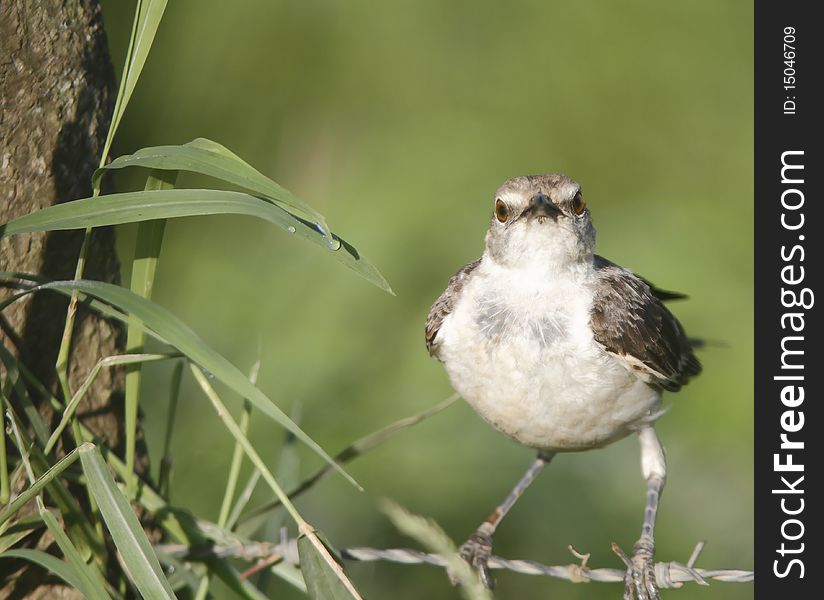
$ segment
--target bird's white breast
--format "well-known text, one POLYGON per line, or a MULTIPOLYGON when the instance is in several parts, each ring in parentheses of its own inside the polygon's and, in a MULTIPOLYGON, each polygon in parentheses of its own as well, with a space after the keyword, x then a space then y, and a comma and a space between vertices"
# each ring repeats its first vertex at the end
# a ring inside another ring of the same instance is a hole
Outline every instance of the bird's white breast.
POLYGON ((592 302, 592 271, 581 265, 548 273, 499 267, 484 259, 463 289, 452 311, 444 320, 438 333, 439 355, 457 392, 492 426, 524 445, 554 451, 584 450, 605 445, 628 434, 660 405, 660 395, 594 340, 589 321, 592 302))

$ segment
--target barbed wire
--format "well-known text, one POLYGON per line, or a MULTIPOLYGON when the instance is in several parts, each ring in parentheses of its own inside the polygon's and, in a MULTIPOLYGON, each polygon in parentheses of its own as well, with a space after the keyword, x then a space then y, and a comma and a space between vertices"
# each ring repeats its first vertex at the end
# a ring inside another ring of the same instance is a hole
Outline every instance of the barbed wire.
MULTIPOLYGON (((261 562, 269 566, 283 560, 299 567, 296 538, 289 538, 277 543, 261 542, 243 543, 239 541, 225 545, 213 545, 201 548, 194 548, 180 544, 162 544, 157 548, 167 554, 192 559, 201 559, 211 556, 216 556, 261 562)), ((590 568, 587 564, 591 554, 583 554, 568 545, 570 552, 581 562, 564 565, 546 565, 532 560, 513 560, 491 555, 488 563, 489 569, 504 570, 527 575, 549 576, 577 583, 597 582, 621 583, 625 580, 626 570, 611 568, 590 568)), ((708 580, 731 583, 746 583, 754 580, 754 571, 738 569, 709 569, 694 567, 704 546, 704 542, 699 541, 686 563, 675 561, 655 563, 656 582, 659 588, 680 588, 684 583, 693 582, 702 585, 709 585, 708 580)), ((446 568, 447 560, 443 556, 407 548, 379 549, 364 547, 354 547, 340 550, 340 556, 345 560, 363 562, 385 561, 402 564, 426 564, 446 568)), ((621 549, 614 542, 611 549, 626 563, 628 559, 621 549)))
MULTIPOLYGON (((591 582, 624 582, 626 571, 621 569, 605 568, 590 568, 587 564, 590 555, 577 552, 573 547, 569 546, 570 552, 582 562, 563 565, 552 566, 528 560, 512 560, 492 555, 488 562, 489 569, 500 569, 528 575, 540 575, 558 578, 578 583, 591 582)), ((732 583, 744 583, 753 581, 755 574, 751 571, 736 569, 706 569, 693 567, 705 544, 699 542, 686 564, 675 561, 655 563, 656 584, 661 588, 679 588, 686 582, 695 582, 701 585, 709 585, 707 579, 732 583)), ((384 550, 369 548, 348 548, 340 552, 344 559, 366 562, 379 560, 405 564, 429 564, 445 568, 447 564, 445 558, 439 555, 403 548, 384 550)), ((627 558, 620 549, 613 543, 613 551, 623 559, 627 558)))

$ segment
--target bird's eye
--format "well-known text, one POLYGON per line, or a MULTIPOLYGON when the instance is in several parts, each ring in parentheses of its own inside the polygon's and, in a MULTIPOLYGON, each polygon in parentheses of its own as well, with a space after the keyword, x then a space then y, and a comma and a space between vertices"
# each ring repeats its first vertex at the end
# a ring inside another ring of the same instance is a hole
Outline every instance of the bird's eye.
POLYGON ((506 222, 508 218, 509 214, 509 210, 507 206, 501 199, 497 199, 495 207, 495 213, 498 220, 502 223, 506 222))
POLYGON ((577 192, 573 198, 571 204, 572 208, 576 215, 581 215, 585 210, 586 206, 582 196, 581 192, 577 192))

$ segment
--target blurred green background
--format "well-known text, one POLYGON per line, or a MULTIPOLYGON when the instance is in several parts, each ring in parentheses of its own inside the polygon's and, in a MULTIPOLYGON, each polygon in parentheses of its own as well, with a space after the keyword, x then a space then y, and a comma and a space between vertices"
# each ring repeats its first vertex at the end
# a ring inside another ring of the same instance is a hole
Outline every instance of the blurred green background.
MULTIPOLYGON (((658 558, 685 561, 697 540, 709 541, 699 565, 749 568, 753 565, 752 458, 752 208, 752 2, 564 1, 539 2, 252 0, 234 3, 179 0, 170 2, 147 65, 115 142, 114 156, 148 145, 183 143, 201 135, 220 142, 324 213, 332 227, 380 268, 398 295, 382 294, 313 247, 253 219, 216 217, 175 220, 168 223, 155 295, 244 371, 261 355, 260 385, 287 412, 299 411, 301 426, 330 452, 400 417, 419 412, 452 393, 444 370, 424 350, 423 326, 429 307, 457 268, 480 255, 495 188, 511 176, 561 170, 581 182, 598 230, 598 252, 664 287, 688 292, 690 300, 671 305, 690 333, 716 342, 701 353, 706 372, 675 397, 658 430, 667 449, 670 472, 657 527, 658 558)), ((359 493, 338 477, 329 477, 298 502, 298 508, 338 546, 411 546, 377 509, 377 498, 387 497, 436 520, 460 544, 509 490, 534 456, 485 425, 461 402, 354 462, 348 468, 367 491, 359 493)), ((496 537, 495 553, 555 564, 573 562, 566 545, 592 553, 591 565, 620 567, 609 542, 629 549, 639 534, 645 496, 635 438, 600 451, 559 457, 513 510, 496 537)), ((207 518, 216 519, 231 452, 231 439, 190 380, 184 386, 174 440, 173 502, 207 518)), ((456 598, 459 594, 436 567, 351 564, 352 577, 366 598, 456 598)), ((497 598, 617 598, 621 587, 498 573, 497 598)), ((157 468, 165 422, 170 368, 151 366, 143 400, 147 440, 157 468)), ((105 0, 104 11, 114 63, 122 63, 133 11, 132 2, 105 0)), ((664 597, 711 599, 751 598, 752 586, 717 583, 708 588, 692 586, 664 597)), ((275 466, 285 436, 267 420, 254 420, 252 439, 275 466)), ((280 599, 302 596, 272 577, 265 592, 280 599)), ((134 229, 119 229, 121 257, 127 270, 134 229)), ((321 463, 302 449, 301 474, 308 474, 321 463)), ((215 598, 231 598, 227 589, 215 586, 215 598)), ((140 183, 120 176, 121 190, 140 183)), ((269 499, 262 487, 254 503, 269 499)))

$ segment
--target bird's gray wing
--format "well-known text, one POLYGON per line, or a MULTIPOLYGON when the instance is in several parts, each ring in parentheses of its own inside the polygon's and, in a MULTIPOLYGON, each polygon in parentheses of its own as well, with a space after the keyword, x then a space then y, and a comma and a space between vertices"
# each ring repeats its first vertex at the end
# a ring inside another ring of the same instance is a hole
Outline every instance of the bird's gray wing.
POLYGON ((627 270, 596 256, 595 265, 597 276, 595 295, 590 321, 595 339, 609 352, 621 358, 632 368, 644 374, 648 382, 670 391, 676 391, 692 377, 701 371, 701 366, 680 323, 664 305, 655 290, 644 280, 627 270))
POLYGON ((437 357, 437 350, 436 337, 444 320, 453 310, 457 297, 471 273, 480 264, 480 258, 462 267, 449 281, 445 290, 430 308, 425 327, 426 345, 430 355, 437 357))

